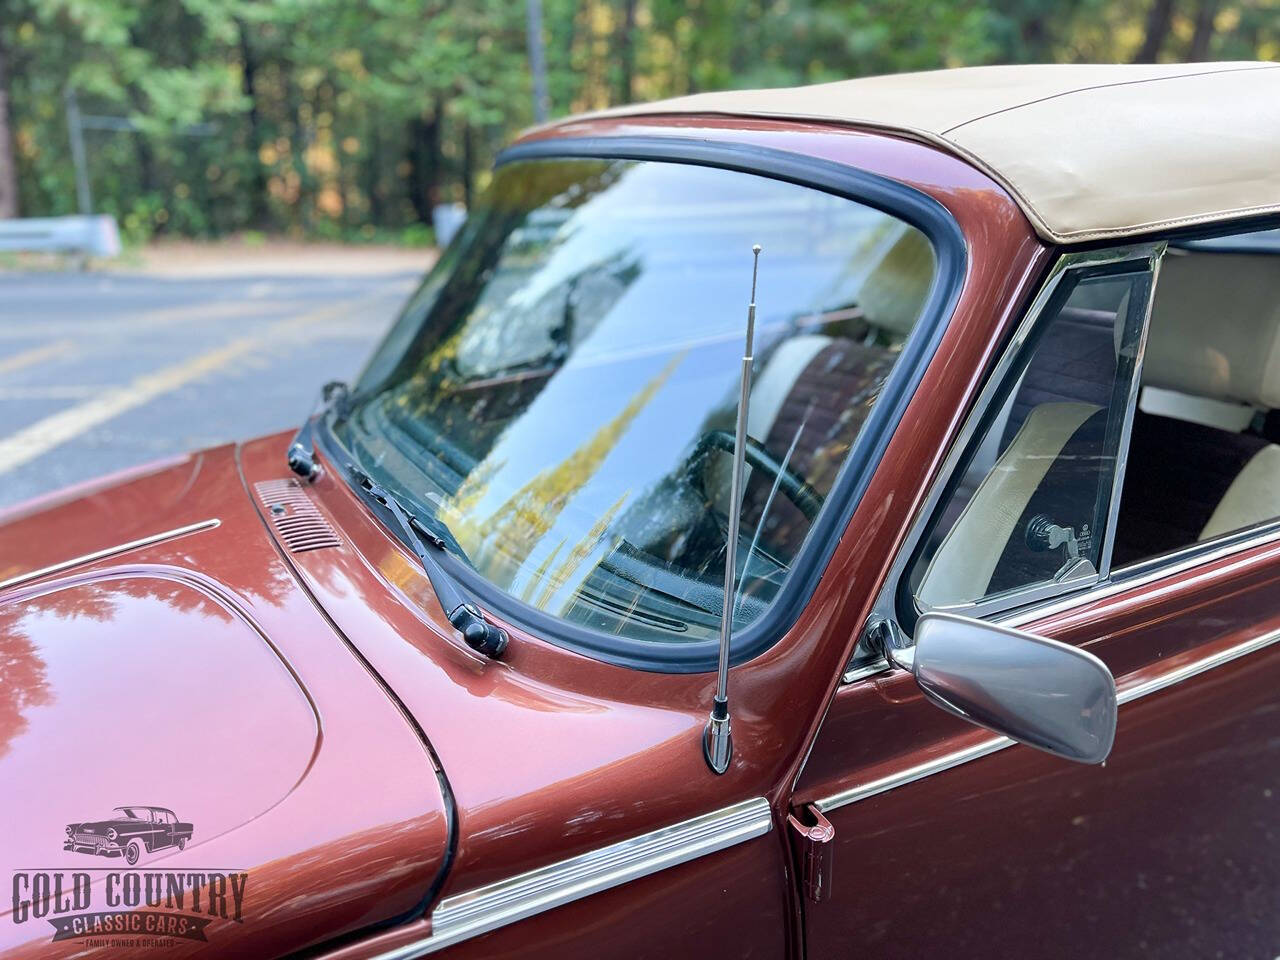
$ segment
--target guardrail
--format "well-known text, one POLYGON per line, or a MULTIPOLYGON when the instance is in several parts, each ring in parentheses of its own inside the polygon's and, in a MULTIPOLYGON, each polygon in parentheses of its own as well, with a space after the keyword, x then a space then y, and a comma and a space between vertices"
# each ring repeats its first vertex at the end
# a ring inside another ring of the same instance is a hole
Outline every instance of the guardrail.
POLYGON ((433 229, 437 246, 443 249, 464 224, 467 216, 466 208, 460 203, 435 205, 432 210, 433 229))
POLYGON ((111 215, 71 215, 59 217, 8 219, 0 220, 0 252, 47 252, 107 258, 116 256, 122 251, 116 220, 111 215))

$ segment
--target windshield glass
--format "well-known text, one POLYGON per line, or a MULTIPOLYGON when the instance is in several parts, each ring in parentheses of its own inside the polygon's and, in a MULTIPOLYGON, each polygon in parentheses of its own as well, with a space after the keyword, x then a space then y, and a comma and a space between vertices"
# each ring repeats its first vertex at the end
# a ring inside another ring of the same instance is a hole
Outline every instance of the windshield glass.
POLYGON ((749 450, 738 560, 742 575, 734 628, 750 624, 774 600, 932 288, 936 257, 925 235, 889 214, 817 190, 743 173, 676 163, 556 158, 500 166, 485 199, 405 309, 354 388, 351 406, 333 430, 362 468, 424 513, 441 519, 478 574, 527 605, 598 631, 646 640, 701 641, 715 636, 721 614, 732 442, 754 242, 762 244, 754 373, 748 424, 749 450))

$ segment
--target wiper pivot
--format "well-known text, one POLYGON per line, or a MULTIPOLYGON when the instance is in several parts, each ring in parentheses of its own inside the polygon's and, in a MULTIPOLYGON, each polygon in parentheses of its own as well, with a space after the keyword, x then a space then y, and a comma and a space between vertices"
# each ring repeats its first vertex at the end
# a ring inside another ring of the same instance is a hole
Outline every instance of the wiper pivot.
POLYGON ((309 482, 313 482, 319 475, 320 469, 316 461, 314 443, 311 432, 313 422, 316 417, 327 413, 333 409, 342 409, 348 400, 349 392, 347 385, 343 381, 335 380, 324 384, 315 408, 295 436, 287 452, 287 464, 293 472, 309 482))
POLYGON ((492 659, 499 659, 508 647, 509 637, 504 629, 485 620, 478 607, 463 597, 452 576, 445 571, 434 552, 444 552, 445 544, 442 539, 424 527, 406 511, 397 498, 386 489, 366 475, 361 475, 360 482, 369 495, 385 506, 395 519, 420 562, 450 623, 458 630, 469 647, 492 659))

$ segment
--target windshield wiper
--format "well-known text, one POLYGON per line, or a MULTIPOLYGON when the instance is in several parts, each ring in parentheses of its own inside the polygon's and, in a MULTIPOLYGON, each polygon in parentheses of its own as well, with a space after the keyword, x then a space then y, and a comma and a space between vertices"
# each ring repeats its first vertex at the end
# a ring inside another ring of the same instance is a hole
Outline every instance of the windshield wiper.
POLYGON ((315 450, 312 427, 316 417, 325 415, 334 410, 344 411, 349 398, 349 389, 343 381, 335 380, 327 383, 323 386, 315 407, 299 429, 290 445, 287 455, 288 466, 295 473, 309 481, 314 481, 320 472, 315 457, 315 450))
POLYGON ((477 606, 464 597, 453 577, 445 571, 435 554, 447 552, 444 540, 424 527, 409 513, 392 493, 365 475, 362 479, 362 485, 369 495, 384 505, 395 519, 409 544, 418 558, 449 621, 461 634, 468 646, 486 656, 496 659, 503 655, 510 638, 504 629, 485 620, 477 606))
POLYGON ((408 512, 397 497, 353 464, 347 464, 346 468, 352 477, 370 497, 383 505, 391 514, 420 563, 451 625, 458 630, 469 647, 486 656, 495 659, 500 658, 509 644, 509 636, 504 629, 485 620, 477 605, 465 597, 455 578, 444 569, 437 555, 448 552, 444 538, 430 530, 408 512))
MULTIPOLYGON (((427 527, 407 511, 400 500, 353 462, 339 462, 341 466, 362 491, 385 507, 395 520, 406 541, 417 557, 450 623, 458 630, 469 647, 495 660, 503 654, 509 642, 509 636, 504 629, 486 621, 475 603, 465 598, 456 581, 442 566, 436 554, 449 552, 445 538, 427 527)), ((308 481, 314 481, 320 472, 316 459, 313 427, 316 419, 336 410, 341 415, 345 415, 349 402, 349 389, 343 381, 331 381, 323 387, 316 407, 295 436, 288 450, 287 461, 290 469, 308 481)))

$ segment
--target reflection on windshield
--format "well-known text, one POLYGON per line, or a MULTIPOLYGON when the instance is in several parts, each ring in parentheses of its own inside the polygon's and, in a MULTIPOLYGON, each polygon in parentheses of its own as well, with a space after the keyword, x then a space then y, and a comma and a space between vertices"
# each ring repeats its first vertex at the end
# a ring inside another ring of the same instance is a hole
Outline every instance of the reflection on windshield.
POLYGON ((485 203, 412 300, 358 383, 352 408, 336 432, 366 470, 426 511, 439 513, 478 572, 526 604, 607 633, 677 642, 713 638, 718 625, 729 489, 728 453, 719 436, 733 429, 752 243, 762 242, 755 378, 748 427, 754 453, 743 504, 742 585, 735 622, 744 626, 766 609, 791 566, 933 284, 934 255, 924 235, 887 214, 807 188, 730 171, 656 162, 566 159, 514 163, 499 169, 485 203))

